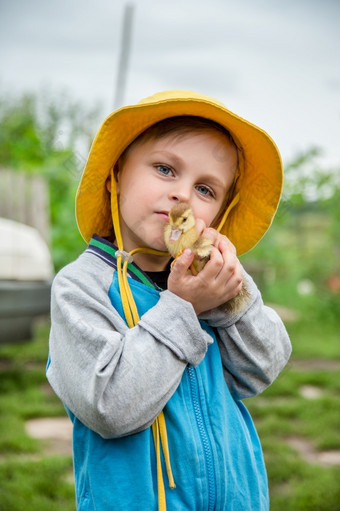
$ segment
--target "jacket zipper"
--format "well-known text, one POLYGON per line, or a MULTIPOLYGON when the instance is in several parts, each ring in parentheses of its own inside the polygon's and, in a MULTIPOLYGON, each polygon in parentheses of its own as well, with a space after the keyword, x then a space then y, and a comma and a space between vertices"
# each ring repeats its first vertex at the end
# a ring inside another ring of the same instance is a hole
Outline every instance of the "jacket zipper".
POLYGON ((208 511, 212 511, 215 509, 216 493, 216 488, 215 473, 212 449, 201 407, 199 395, 199 390, 196 371, 194 367, 187 367, 189 377, 192 399, 199 432, 202 441, 206 464, 207 469, 208 487, 208 511))

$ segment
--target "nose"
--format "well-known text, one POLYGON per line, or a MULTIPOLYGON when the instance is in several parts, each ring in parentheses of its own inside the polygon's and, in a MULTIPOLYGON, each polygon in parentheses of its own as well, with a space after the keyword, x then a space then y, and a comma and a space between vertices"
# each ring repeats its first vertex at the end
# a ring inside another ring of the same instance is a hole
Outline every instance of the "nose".
POLYGON ((178 182, 175 186, 170 189, 168 193, 168 197, 171 201, 180 202, 190 202, 191 195, 191 191, 189 187, 184 185, 184 184, 179 185, 179 183, 178 182))

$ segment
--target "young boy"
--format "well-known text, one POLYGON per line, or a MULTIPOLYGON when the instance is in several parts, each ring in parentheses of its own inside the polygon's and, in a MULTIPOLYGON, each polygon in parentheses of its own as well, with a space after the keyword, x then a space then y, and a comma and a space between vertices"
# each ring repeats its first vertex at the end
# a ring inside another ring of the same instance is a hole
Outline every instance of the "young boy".
POLYGON ((272 383, 287 362, 291 349, 285 328, 276 313, 264 305, 257 287, 241 266, 237 257, 254 246, 269 227, 278 204, 282 186, 282 168, 278 149, 266 133, 232 113, 215 100, 189 91, 171 91, 157 94, 135 105, 119 109, 106 119, 95 138, 79 188, 76 201, 78 227, 89 246, 84 253, 55 277, 52 293, 50 351, 47 376, 74 424, 73 442, 77 511, 174 510, 267 510, 269 505, 266 473, 259 441, 253 423, 241 400, 259 393, 272 383), (196 218, 198 231, 214 241, 210 260, 196 277, 188 272, 194 254, 186 250, 171 267, 164 240, 164 230, 171 207, 181 201, 188 201, 196 218), (227 313, 223 305, 239 293, 245 284, 249 295, 235 312, 227 313))

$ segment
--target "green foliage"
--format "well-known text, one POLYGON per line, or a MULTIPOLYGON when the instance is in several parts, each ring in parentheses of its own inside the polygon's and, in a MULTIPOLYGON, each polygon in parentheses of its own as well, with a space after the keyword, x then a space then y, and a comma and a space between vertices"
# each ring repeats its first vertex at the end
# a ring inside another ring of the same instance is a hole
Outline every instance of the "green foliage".
POLYGON ((17 168, 24 164, 26 170, 30 170, 43 162, 46 157, 42 142, 38 133, 38 127, 35 112, 35 99, 31 96, 24 96, 9 104, 5 98, 0 101, 0 117, 1 121, 0 142, 0 163, 13 168, 17 168))
POLYGON ((93 125, 98 113, 97 108, 92 111, 86 111, 82 105, 72 102, 66 95, 53 99, 43 94, 39 98, 33 95, 27 94, 17 98, 5 98, 0 101, 0 166, 30 173, 36 173, 42 175, 48 184, 50 199, 50 211, 52 227, 51 237, 52 255, 56 270, 77 256, 84 248, 84 243, 77 229, 74 210, 75 195, 82 168, 84 166, 92 136, 93 125))
POLYGON ((331 278, 340 283, 340 169, 322 169, 318 163, 318 150, 312 150, 308 153, 300 156, 285 169, 286 180, 281 203, 269 232, 253 250, 242 258, 243 263, 255 277, 265 300, 295 308, 310 321, 311 318, 326 322, 328 321, 339 322, 340 312, 340 289, 332 289, 330 283, 331 278))

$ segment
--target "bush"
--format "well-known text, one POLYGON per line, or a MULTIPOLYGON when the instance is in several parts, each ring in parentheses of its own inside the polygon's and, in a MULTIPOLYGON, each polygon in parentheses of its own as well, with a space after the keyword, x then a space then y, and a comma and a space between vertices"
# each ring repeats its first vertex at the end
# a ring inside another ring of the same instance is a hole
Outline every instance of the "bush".
POLYGON ((51 246, 53 262, 57 270, 78 255, 84 248, 84 243, 77 229, 74 211, 74 203, 77 186, 93 135, 93 127, 99 111, 98 106, 89 112, 81 105, 72 101, 65 94, 53 99, 45 94, 37 96, 30 94, 26 94, 18 98, 7 98, 0 99, 0 165, 15 170, 42 175, 47 182, 50 196, 51 234, 51 246))

